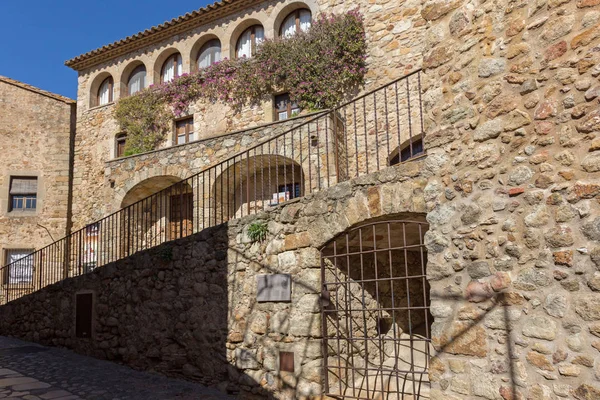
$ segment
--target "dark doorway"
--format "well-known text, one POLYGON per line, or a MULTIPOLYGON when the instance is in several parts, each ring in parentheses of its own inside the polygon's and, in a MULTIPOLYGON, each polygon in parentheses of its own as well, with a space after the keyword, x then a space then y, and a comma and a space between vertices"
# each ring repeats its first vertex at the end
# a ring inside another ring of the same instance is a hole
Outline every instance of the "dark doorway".
POLYGON ((90 338, 92 331, 93 305, 93 294, 91 293, 76 294, 76 319, 75 323, 76 327, 76 338, 90 338))
POLYGON ((171 240, 188 236, 193 233, 193 193, 182 193, 170 196, 170 238, 171 240))
POLYGON ((429 312, 429 288, 425 270, 427 256, 423 238, 428 226, 425 222, 400 220, 373 222, 353 229, 339 236, 322 249, 323 298, 327 299, 323 307, 323 322, 325 370, 325 390, 327 395, 342 399, 359 399, 412 400, 429 399, 428 365, 431 352, 430 343, 430 333, 432 318, 429 312))

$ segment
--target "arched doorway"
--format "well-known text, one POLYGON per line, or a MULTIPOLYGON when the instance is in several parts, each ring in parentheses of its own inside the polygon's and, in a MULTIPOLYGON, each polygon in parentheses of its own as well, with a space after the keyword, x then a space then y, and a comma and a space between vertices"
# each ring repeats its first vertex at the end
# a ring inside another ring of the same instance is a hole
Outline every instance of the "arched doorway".
POLYGON ((210 211, 211 219, 216 224, 221 223, 233 218, 237 218, 263 211, 267 208, 304 195, 305 187, 305 179, 302 167, 295 160, 279 155, 257 155, 244 158, 234 163, 221 165, 215 176, 212 186, 212 192, 214 200, 210 211))
POLYGON ((406 400, 429 399, 428 365, 432 348, 430 344, 432 316, 429 312, 429 286, 426 276, 427 253, 424 244, 424 235, 428 228, 427 222, 420 220, 395 220, 373 221, 350 230, 334 239, 321 249, 323 293, 323 318, 325 394, 339 399, 392 400, 406 400))
POLYGON ((194 204, 193 191, 188 181, 183 181, 179 178, 174 176, 157 176, 143 181, 134 186, 124 197, 121 203, 122 209, 120 221, 121 230, 120 239, 121 256, 126 256, 157 245, 166 241, 178 239, 192 234, 194 229, 194 204))

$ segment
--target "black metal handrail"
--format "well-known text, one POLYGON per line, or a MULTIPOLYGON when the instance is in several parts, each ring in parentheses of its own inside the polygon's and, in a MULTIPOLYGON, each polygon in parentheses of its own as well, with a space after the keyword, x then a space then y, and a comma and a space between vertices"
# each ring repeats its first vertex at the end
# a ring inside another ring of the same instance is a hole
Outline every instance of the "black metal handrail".
POLYGON ((417 70, 330 110, 326 110, 289 129, 209 167, 152 195, 137 201, 23 258, 1 268, 2 289, 0 303, 5 303, 66 278, 88 273, 101 266, 168 241, 184 237, 235 218, 257 213, 292 199, 325 189, 343 181, 373 172, 421 154, 423 150, 423 116, 421 98, 421 71, 417 70))

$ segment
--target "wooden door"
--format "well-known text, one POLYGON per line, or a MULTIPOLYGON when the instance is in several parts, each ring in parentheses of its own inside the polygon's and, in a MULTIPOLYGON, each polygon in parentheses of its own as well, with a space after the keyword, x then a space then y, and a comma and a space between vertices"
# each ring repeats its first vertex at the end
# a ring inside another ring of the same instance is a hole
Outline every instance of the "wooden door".
POLYGON ((170 234, 169 238, 172 240, 190 235, 193 233, 193 193, 181 193, 170 196, 170 234))

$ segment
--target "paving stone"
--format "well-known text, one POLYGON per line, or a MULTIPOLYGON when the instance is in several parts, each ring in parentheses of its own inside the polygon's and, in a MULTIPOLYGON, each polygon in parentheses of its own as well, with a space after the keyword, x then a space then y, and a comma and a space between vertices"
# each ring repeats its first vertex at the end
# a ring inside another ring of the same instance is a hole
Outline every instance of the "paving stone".
POLYGON ((33 378, 27 377, 19 377, 15 378, 10 378, 0 379, 0 387, 10 387, 14 385, 18 385, 28 383, 37 382, 37 380, 33 378))
POLYGON ((70 394, 70 393, 64 390, 54 390, 41 395, 40 394, 40 398, 45 400, 49 400, 67 396, 71 395, 70 394))
POLYGON ((45 389, 51 387, 49 384, 41 382, 31 382, 33 383, 28 383, 20 385, 13 386, 12 389, 21 391, 19 390, 29 391, 37 389, 45 389))
POLYGON ((0 336, 0 398, 7 398, 27 400, 90 400, 162 400, 167 399, 190 400, 222 400, 233 399, 233 397, 225 395, 214 389, 198 384, 170 378, 155 374, 138 371, 116 364, 79 355, 68 350, 55 348, 46 348, 42 351, 24 353, 17 349, 31 346, 31 343, 0 336), (10 351, 1 351, 6 349, 13 349, 10 351), (9 390, 1 390, 4 386, 9 390))

